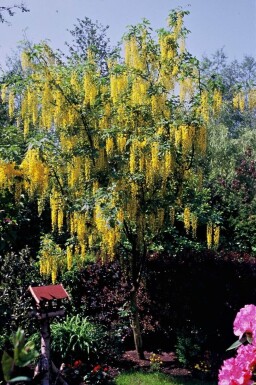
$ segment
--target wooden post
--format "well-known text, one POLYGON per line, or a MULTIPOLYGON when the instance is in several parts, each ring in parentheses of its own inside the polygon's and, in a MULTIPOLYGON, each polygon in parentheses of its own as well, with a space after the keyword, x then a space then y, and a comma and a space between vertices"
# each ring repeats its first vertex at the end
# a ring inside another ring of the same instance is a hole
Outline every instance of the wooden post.
POLYGON ((49 320, 50 319, 46 318, 40 321, 41 343, 41 348, 40 371, 43 375, 43 378, 41 384, 44 385, 51 385, 51 372, 50 345, 50 329, 49 320))

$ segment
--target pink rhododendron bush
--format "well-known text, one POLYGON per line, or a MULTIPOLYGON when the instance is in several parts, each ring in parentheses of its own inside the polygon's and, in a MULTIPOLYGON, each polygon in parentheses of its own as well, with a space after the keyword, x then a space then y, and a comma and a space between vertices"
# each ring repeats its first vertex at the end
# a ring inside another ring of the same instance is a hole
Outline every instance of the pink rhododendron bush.
POLYGON ((229 347, 228 350, 237 348, 236 356, 225 360, 219 372, 219 385, 250 385, 255 384, 254 376, 256 368, 256 306, 252 305, 245 305, 237 314, 234 321, 233 330, 235 335, 239 337, 239 340, 229 347))

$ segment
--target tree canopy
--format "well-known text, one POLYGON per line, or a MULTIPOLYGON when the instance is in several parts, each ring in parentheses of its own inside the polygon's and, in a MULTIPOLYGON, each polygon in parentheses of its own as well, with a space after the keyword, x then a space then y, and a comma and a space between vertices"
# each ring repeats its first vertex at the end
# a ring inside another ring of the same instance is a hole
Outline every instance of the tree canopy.
MULTIPOLYGON (((49 198, 51 208, 52 228, 54 233, 68 232, 67 246, 68 264, 70 269, 72 255, 80 255, 84 259, 87 253, 99 253, 103 259, 113 259, 117 252, 136 256, 136 263, 133 267, 139 273, 141 262, 149 252, 158 248, 164 235, 172 230, 176 214, 183 219, 186 231, 196 237, 198 218, 203 215, 195 205, 196 195, 200 196, 202 189, 202 169, 200 165, 206 150, 207 126, 210 116, 216 114, 221 107, 221 95, 217 86, 208 89, 199 81, 198 61, 186 51, 184 41, 187 32, 183 25, 183 17, 186 12, 176 11, 169 15, 169 28, 158 30, 157 39, 153 38, 147 21, 130 29, 124 37, 125 57, 109 58, 109 74, 103 76, 99 71, 100 63, 95 60, 94 50, 88 47, 86 64, 80 65, 62 62, 45 43, 33 47, 23 53, 24 82, 2 87, 2 98, 8 98, 10 116, 16 116, 29 145, 20 163, 2 163, 2 186, 25 192, 38 201, 39 214, 49 198)), ((52 257, 50 262, 46 257, 41 259, 41 272, 57 275, 58 263, 52 257)))

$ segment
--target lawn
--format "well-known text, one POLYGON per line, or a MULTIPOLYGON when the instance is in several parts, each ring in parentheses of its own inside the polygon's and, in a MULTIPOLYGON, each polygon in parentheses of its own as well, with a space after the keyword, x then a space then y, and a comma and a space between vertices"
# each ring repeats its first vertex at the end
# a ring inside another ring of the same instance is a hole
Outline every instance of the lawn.
POLYGON ((115 379, 115 385, 217 385, 217 382, 211 381, 207 381, 198 379, 180 378, 179 379, 175 378, 175 379, 169 375, 162 373, 155 372, 153 373, 133 372, 121 374, 115 379))

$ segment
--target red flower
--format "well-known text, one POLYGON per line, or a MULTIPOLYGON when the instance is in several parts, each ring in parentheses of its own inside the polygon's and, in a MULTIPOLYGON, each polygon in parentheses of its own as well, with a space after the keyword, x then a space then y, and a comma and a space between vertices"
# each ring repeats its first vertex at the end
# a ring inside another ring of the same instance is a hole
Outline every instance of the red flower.
POLYGON ((74 363, 73 367, 77 368, 78 367, 82 364, 82 361, 80 360, 76 360, 74 363))
POLYGON ((108 371, 108 367, 106 367, 103 369, 105 373, 106 372, 108 371))
POLYGON ((94 373, 100 370, 101 368, 101 366, 100 365, 96 365, 93 369, 93 371, 94 373))

